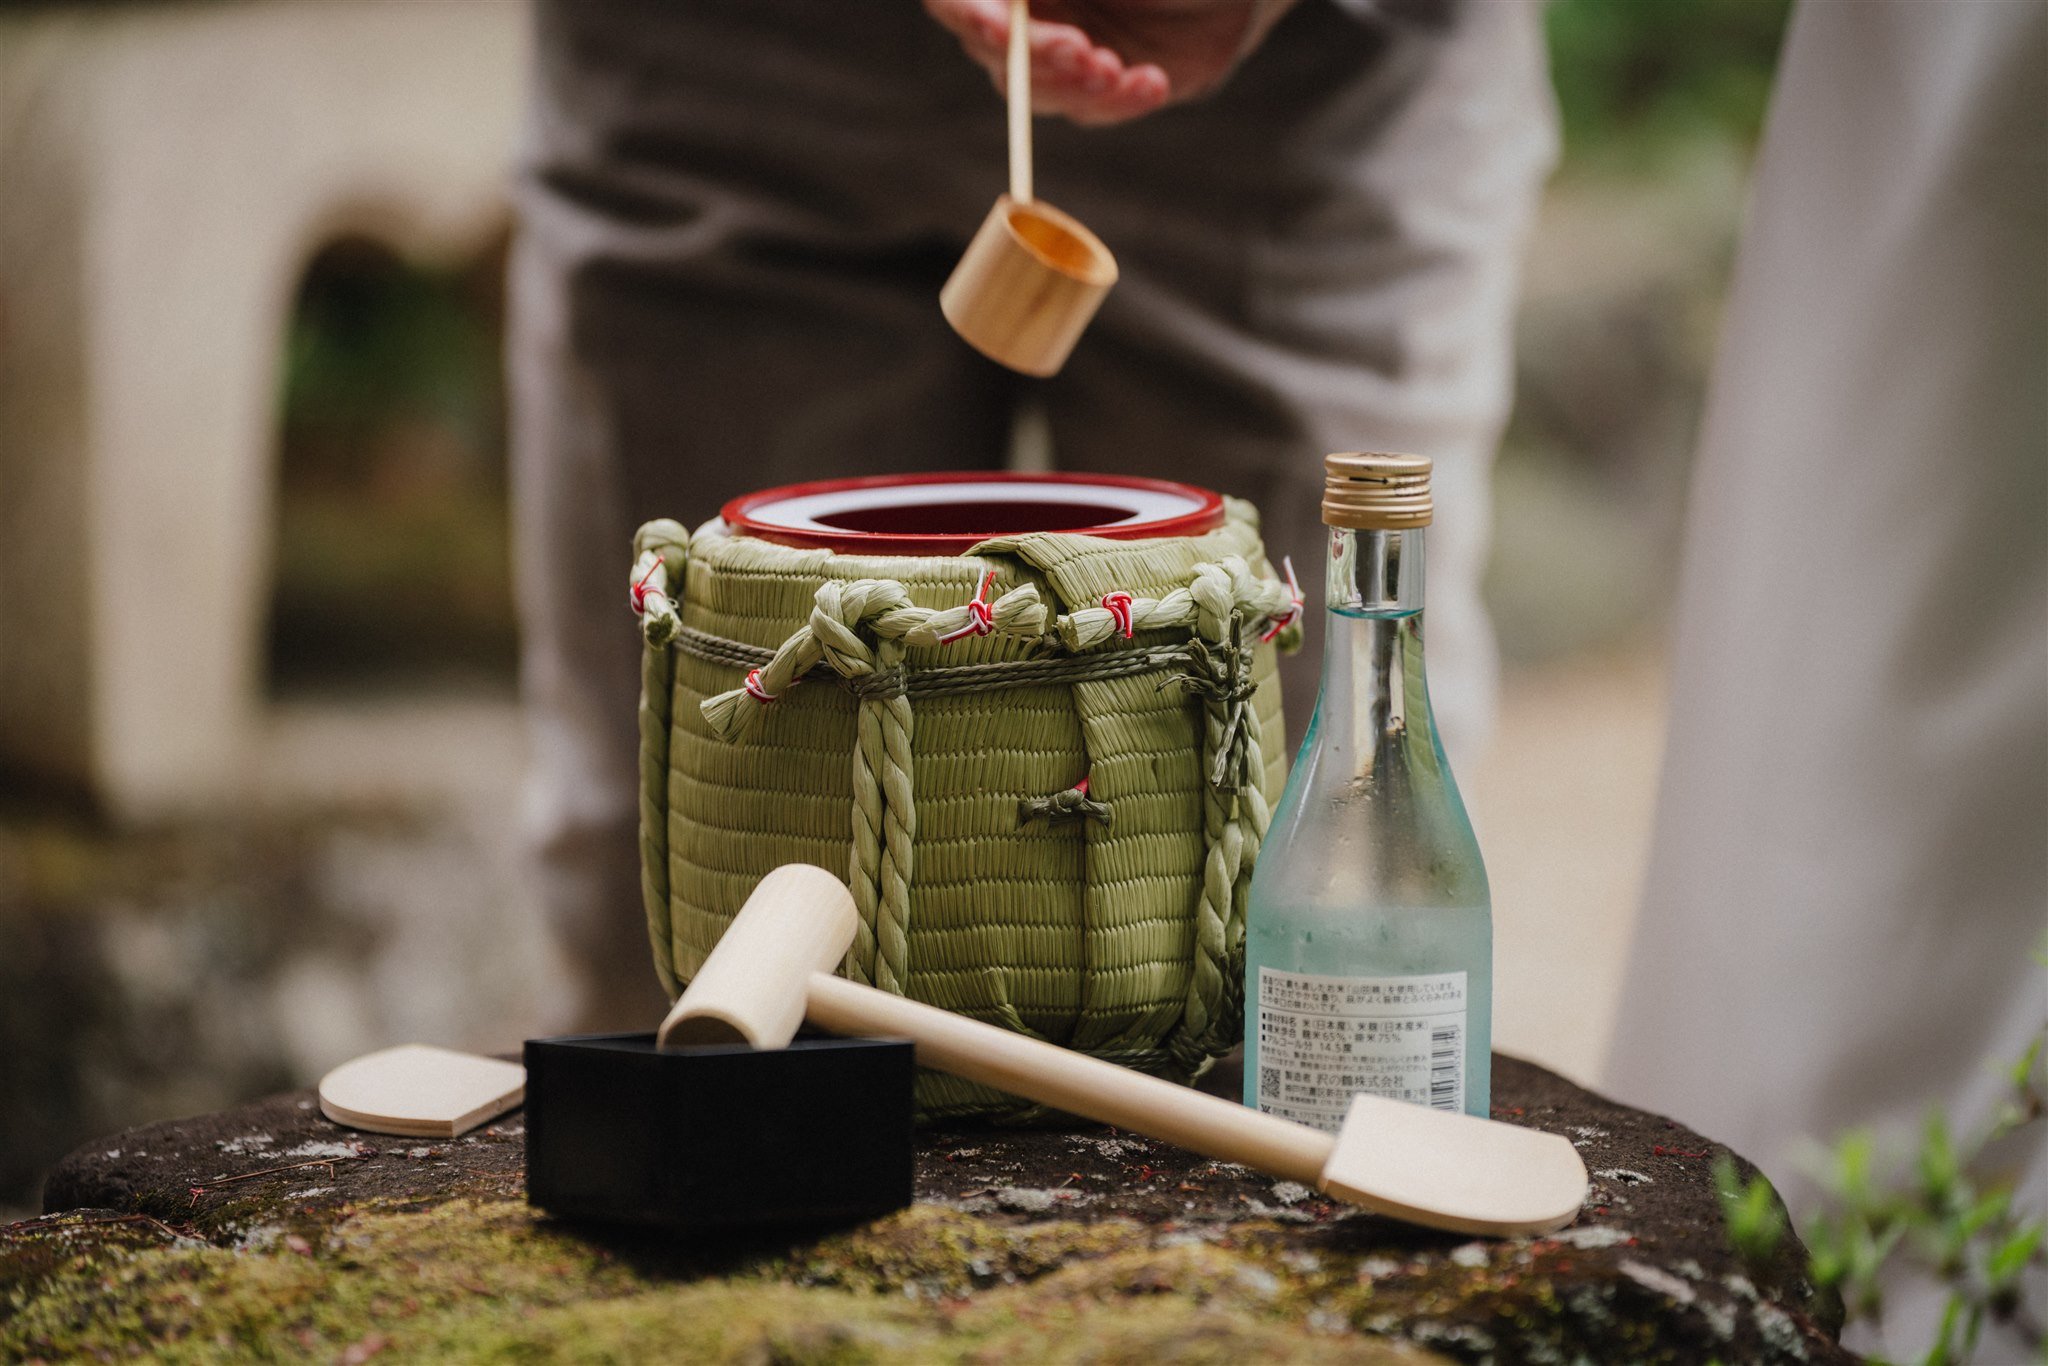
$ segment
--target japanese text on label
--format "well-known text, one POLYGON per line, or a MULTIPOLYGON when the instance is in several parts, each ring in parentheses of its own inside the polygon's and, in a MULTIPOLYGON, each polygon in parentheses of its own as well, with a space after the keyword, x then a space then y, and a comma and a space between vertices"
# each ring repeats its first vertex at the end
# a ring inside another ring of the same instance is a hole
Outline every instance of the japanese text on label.
POLYGON ((1259 1109, 1331 1132, 1339 1129, 1352 1097, 1362 1092, 1454 1111, 1463 1110, 1467 973, 1362 979, 1300 974, 1260 968, 1257 1005, 1259 1109))

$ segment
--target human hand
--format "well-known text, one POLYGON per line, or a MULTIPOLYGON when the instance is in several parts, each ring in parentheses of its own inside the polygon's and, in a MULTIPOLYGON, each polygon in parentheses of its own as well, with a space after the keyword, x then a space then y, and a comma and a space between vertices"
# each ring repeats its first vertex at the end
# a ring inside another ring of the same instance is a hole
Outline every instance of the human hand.
MULTIPOLYGON (((1033 0, 1029 40, 1034 111, 1058 114, 1082 124, 1114 124, 1150 113, 1168 104, 1194 98, 1219 86, 1242 57, 1257 45, 1294 0, 1033 0)), ((955 35, 968 55, 990 73, 999 90, 1004 88, 1010 0, 923 0, 930 16, 955 35)))

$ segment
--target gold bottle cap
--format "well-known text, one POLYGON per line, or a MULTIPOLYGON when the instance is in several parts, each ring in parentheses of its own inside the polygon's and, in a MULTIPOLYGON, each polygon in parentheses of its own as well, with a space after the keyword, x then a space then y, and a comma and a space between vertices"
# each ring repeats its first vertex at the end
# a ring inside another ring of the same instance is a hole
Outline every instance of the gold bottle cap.
POLYGON ((1333 453, 1325 458, 1326 482, 1322 505, 1322 521, 1333 527, 1370 530, 1403 530, 1429 526, 1432 522, 1431 459, 1422 456, 1384 453, 1333 453))

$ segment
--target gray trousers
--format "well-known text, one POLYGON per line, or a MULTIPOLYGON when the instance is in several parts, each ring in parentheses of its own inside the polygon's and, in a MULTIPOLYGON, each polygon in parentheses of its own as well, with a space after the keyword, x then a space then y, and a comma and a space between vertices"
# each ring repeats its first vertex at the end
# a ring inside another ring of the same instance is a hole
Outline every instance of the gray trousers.
MULTIPOLYGON (((544 0, 511 284, 516 564, 534 763, 527 813, 554 922, 586 980, 584 1026, 647 1025, 659 1006, 642 927, 635 843, 637 644, 623 588, 633 527, 655 515, 700 522, 738 492, 824 476, 1002 466, 1019 403, 1042 408, 1060 468, 1181 477, 1251 499, 1264 511, 1269 549, 1295 557, 1313 603, 1321 557, 1320 458, 1329 449, 1412 449, 1438 460, 1428 602, 1434 691, 1452 746, 1475 747, 1492 713, 1493 649, 1476 590, 1487 542, 1489 463, 1508 404, 1510 324, 1519 251, 1555 148, 1538 13, 1518 0, 1354 7, 1304 0, 1216 96, 1113 129, 1085 130, 1047 119, 1036 130, 1038 193, 1093 227, 1118 255, 1123 277, 1060 377, 1027 382, 983 360, 950 333, 935 303, 940 286, 1004 181, 1003 111, 986 78, 911 0, 544 0)), ((1313 637, 1286 696, 1297 732, 1313 702, 1313 637)))

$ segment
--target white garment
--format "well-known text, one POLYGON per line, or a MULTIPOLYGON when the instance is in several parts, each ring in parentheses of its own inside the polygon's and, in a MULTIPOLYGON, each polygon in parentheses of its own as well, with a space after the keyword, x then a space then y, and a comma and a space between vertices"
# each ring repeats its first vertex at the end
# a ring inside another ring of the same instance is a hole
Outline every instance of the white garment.
MULTIPOLYGON (((1677 1115, 1763 1164, 1797 1210, 1809 1194, 1796 1153, 1863 1124, 1909 1142, 1937 1103, 1965 1134, 1982 1127, 2003 1085, 1991 1066, 2016 1058, 2048 1015, 2048 973, 2031 958, 2048 933, 2048 109, 2048 5, 2035 0, 1807 2, 1794 15, 1702 434, 1677 619, 1672 723, 1649 878, 1608 1080, 1619 1098, 1677 1115)), ((2036 1212, 2048 1167, 2038 1126, 2021 1154, 2036 1212)), ((1920 1349, 1934 1328, 1892 1314, 1893 1350, 1920 1349)))

